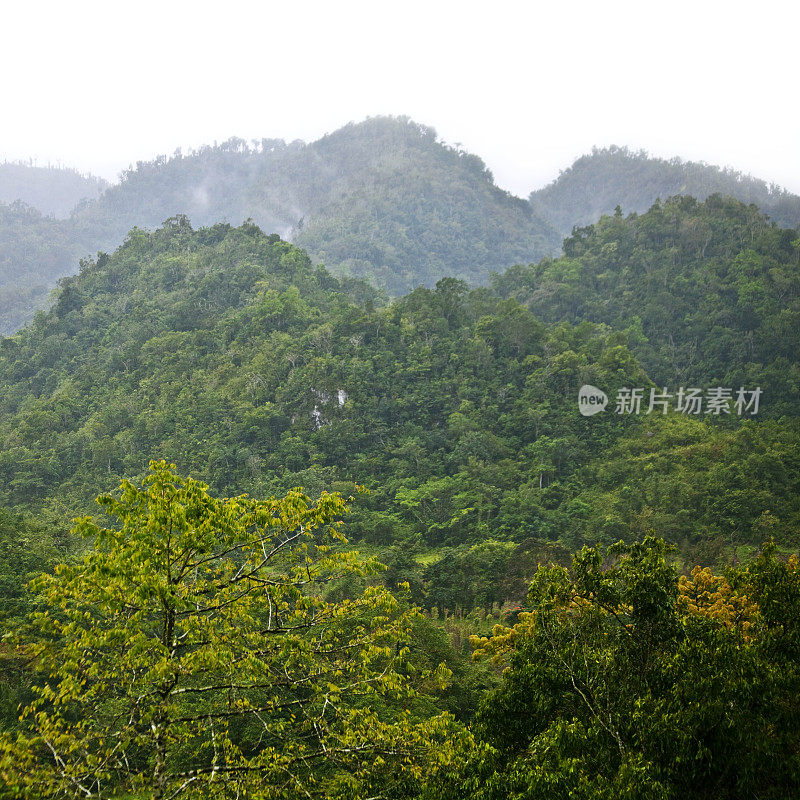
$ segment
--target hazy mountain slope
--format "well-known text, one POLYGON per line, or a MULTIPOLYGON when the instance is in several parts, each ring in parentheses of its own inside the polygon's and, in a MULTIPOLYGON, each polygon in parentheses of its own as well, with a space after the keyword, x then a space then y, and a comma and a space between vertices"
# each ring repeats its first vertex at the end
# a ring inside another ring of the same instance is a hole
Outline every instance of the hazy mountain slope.
POLYGON ((195 225, 206 226, 225 221, 237 225, 249 217, 263 224, 265 230, 287 233, 295 220, 286 216, 279 208, 255 208, 248 198, 249 189, 265 164, 276 161, 280 164, 287 152, 303 144, 287 145, 281 140, 270 140, 249 144, 239 139, 232 139, 220 145, 203 147, 184 156, 179 150, 171 158, 161 157, 149 162, 138 162, 136 167, 123 173, 122 181, 108 189, 97 202, 85 207, 73 216, 74 227, 93 239, 98 249, 113 250, 121 243, 127 232, 134 227, 154 229, 170 217, 182 214, 188 216, 195 225))
MULTIPOLYGON (((404 118, 377 118, 348 126, 312 144, 266 140, 249 144, 238 139, 195 151, 140 163, 125 173, 120 184, 109 187, 100 198, 77 209, 58 236, 59 268, 54 270, 22 256, 0 273, 0 291, 8 298, 0 316, 9 320, 5 333, 30 319, 34 309, 43 306, 58 277, 76 272, 79 254, 114 250, 132 227, 154 229, 171 216, 185 213, 197 227, 227 222, 237 225, 250 218, 264 230, 294 239, 335 272, 369 278, 379 287, 396 296, 422 283, 431 286, 441 277, 451 274, 474 283, 485 282, 490 271, 533 260, 560 249, 560 237, 532 211, 529 203, 498 189, 481 159, 438 143, 435 131, 404 118), (29 285, 40 287, 30 300, 26 292, 29 285)), ((6 249, 15 253, 19 247, 10 231, 6 249)))
POLYGON ((632 346, 652 379, 661 386, 761 386, 765 393, 760 414, 800 413, 800 240, 796 231, 778 228, 751 206, 714 195, 701 204, 689 197, 671 199, 641 215, 605 217, 564 241, 564 257, 510 270, 494 280, 496 291, 525 303, 537 317, 549 322, 602 322, 619 329, 632 327, 632 346))
MULTIPOLYGON (((705 165, 653 159, 618 148, 598 151, 578 161, 555 182, 531 196, 531 204, 498 189, 481 159, 438 142, 435 131, 405 118, 380 117, 347 126, 311 144, 270 139, 249 144, 239 139, 138 164, 94 201, 83 203, 62 226, 30 217, 4 226, 0 267, 0 333, 12 331, 31 319, 35 310, 44 306, 57 278, 76 272, 81 255, 114 250, 132 227, 155 228, 172 215, 187 214, 196 227, 226 222, 236 225, 251 217, 263 230, 278 233, 305 248, 313 260, 325 263, 335 273, 365 277, 396 297, 420 284, 430 286, 447 274, 481 285, 492 271, 501 271, 512 264, 529 263, 560 250, 561 238, 577 223, 590 223, 619 204, 625 209, 646 209, 655 197, 683 193, 707 194, 714 191, 755 202, 782 223, 794 226, 800 218, 800 199, 753 179, 705 165)), ((30 195, 43 174, 24 167, 33 182, 30 195)), ((56 178, 78 174, 54 169, 56 178)))
POLYGON ((58 218, 66 218, 82 200, 95 200, 108 185, 103 179, 90 175, 86 176, 73 169, 56 167, 39 167, 22 163, 0 163, 0 202, 10 204, 18 200, 37 209, 44 215, 53 215, 58 218))
POLYGON ((0 203, 0 336, 10 334, 32 319, 35 311, 45 306, 51 291, 60 277, 76 270, 83 247, 75 238, 69 222, 44 216, 37 210, 20 202, 9 205, 0 203))
POLYGON ((781 226, 795 228, 800 222, 800 197, 760 180, 729 169, 678 159, 665 160, 621 147, 594 149, 591 154, 579 158, 552 183, 529 196, 535 211, 550 222, 564 236, 569 235, 573 227, 591 224, 604 214, 611 214, 618 204, 624 213, 643 213, 658 199, 664 200, 675 195, 690 195, 702 200, 715 193, 733 197, 747 204, 754 203, 781 226))
POLYGON ((370 279, 396 296, 420 284, 431 286, 441 276, 450 275, 474 284, 485 282, 488 272, 539 257, 559 251, 560 238, 519 199, 495 187, 492 175, 480 158, 437 143, 435 130, 404 119, 376 119, 348 126, 308 146, 327 189, 325 200, 310 211, 293 240, 335 271, 345 270, 370 279))
POLYGON ((486 279, 488 272, 557 251, 561 238, 522 201, 498 189, 481 159, 437 143, 435 131, 404 118, 378 118, 351 125, 308 145, 269 140, 252 147, 238 139, 188 155, 139 164, 97 202, 77 215, 76 224, 88 234, 97 233, 96 246, 110 250, 132 226, 155 227, 170 215, 185 214, 198 226, 223 221, 237 224, 251 217, 263 230, 289 236, 294 229, 296 242, 334 271, 369 277, 380 287, 398 295, 419 284, 431 285, 446 274, 478 283, 486 279))
MULTIPOLYGON (((245 199, 246 190, 257 172, 257 162, 269 158, 274 149, 287 149, 283 142, 264 141, 253 149, 236 139, 217 147, 205 147, 187 157, 160 158, 152 162, 139 162, 136 168, 125 172, 121 183, 107 188, 100 198, 82 203, 67 220, 47 218, 32 208, 17 204, 12 207, 0 207, 0 334, 10 334, 31 320, 36 310, 45 308, 59 278, 77 273, 81 257, 101 251, 114 250, 132 227, 158 228, 168 217, 184 212, 203 225, 230 219, 240 222, 252 212, 245 199)), ((279 216, 267 219, 267 228, 290 229, 294 220, 279 216)), ((39 173, 25 167, 31 182, 26 194, 34 196, 39 173)))

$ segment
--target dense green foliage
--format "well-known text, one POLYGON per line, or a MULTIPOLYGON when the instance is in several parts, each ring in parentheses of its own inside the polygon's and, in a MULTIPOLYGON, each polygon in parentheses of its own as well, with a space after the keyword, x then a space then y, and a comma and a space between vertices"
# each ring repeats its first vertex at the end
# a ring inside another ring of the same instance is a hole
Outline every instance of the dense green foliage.
POLYGON ((516 267, 495 278, 495 290, 526 304, 542 321, 603 322, 618 330, 631 329, 630 344, 653 382, 674 392, 681 386, 761 387, 765 394, 759 416, 797 415, 800 410, 800 350, 800 239, 796 232, 771 225, 754 207, 715 196, 700 204, 691 198, 673 198, 641 215, 603 217, 597 224, 577 230, 564 244, 565 256, 526 267, 516 267))
MULTIPOLYGON (((332 275, 301 250, 251 223, 194 229, 183 215, 152 232, 131 229, 119 250, 82 261, 79 275, 61 280, 52 308, 0 344, 0 775, 21 797, 202 796, 388 798, 736 798, 793 796, 800 781, 798 712, 800 587, 795 556, 786 563, 771 544, 755 559, 758 546, 772 536, 783 554, 800 544, 800 426, 799 411, 800 247, 796 232, 772 225, 753 207, 715 196, 703 203, 676 197, 640 215, 606 217, 566 239, 564 256, 500 273, 486 289, 449 276, 391 302, 366 280, 332 275), (648 414, 615 414, 614 399, 621 388, 742 386, 764 389, 758 415, 648 414), (115 520, 107 529, 82 516, 68 532, 67 518, 87 511, 93 492, 126 476, 119 495, 100 498, 115 520), (580 386, 603 387, 611 401, 605 412, 584 418, 576 405, 580 386), (370 559, 356 555, 339 532, 340 493, 354 494, 345 530, 370 559), (479 654, 499 658, 469 662, 469 635, 479 654)), ((269 147, 304 162, 306 147, 265 144, 254 151, 235 144, 219 151, 255 170, 269 147)), ((61 225, 18 204, 7 209, 16 231, 61 225)), ((427 131, 376 121, 393 132, 386 164, 427 131)), ((158 181, 162 169, 191 172, 191 158, 138 167, 130 181, 158 181)), ((366 125, 328 139, 328 163, 345 156, 366 125)), ((447 153, 469 172, 484 169, 455 150, 447 153)))
MULTIPOLYGON (((150 456, 166 458, 223 492, 268 495, 302 485, 313 491, 364 482, 372 493, 356 502, 350 535, 382 550, 404 542, 407 558, 396 562, 397 575, 428 592, 416 596, 433 608, 464 610, 522 597, 536 562, 521 555, 558 542, 565 550, 657 529, 693 560, 698 553, 726 559, 736 546, 758 544, 761 527, 790 542, 798 519, 797 491, 798 433, 795 426, 740 425, 736 416, 720 428, 699 420, 612 414, 587 419, 577 414, 576 395, 582 383, 603 386, 612 398, 619 387, 650 385, 626 343, 642 348, 641 331, 625 335, 594 323, 544 325, 518 303, 448 278, 380 309, 368 284, 335 278, 312 264, 304 253, 251 225, 193 230, 182 217, 151 234, 135 230, 116 253, 84 264, 81 274, 64 282, 53 310, 4 344, 0 356, 0 500, 8 505, 70 513, 88 504, 92 486, 139 471, 150 456), (423 565, 415 560, 426 548, 451 548, 423 565), (491 557, 472 548, 498 541, 491 557)), ((516 268, 498 280, 501 288, 522 271, 516 268)), ((610 221, 623 228, 636 220, 610 221)))
MULTIPOLYGON (((180 478, 163 462, 154 464, 140 487, 124 480, 119 496, 104 495, 97 500, 116 521, 113 528, 100 527, 88 516, 78 520, 75 530, 93 541, 94 547, 77 565, 64 564, 33 582, 43 610, 33 618, 33 631, 17 639, 17 646, 28 652, 37 675, 33 701, 23 709, 16 729, 0 738, 0 779, 13 796, 62 798, 119 796, 295 798, 410 794, 412 786, 449 759, 456 741, 470 741, 447 714, 415 720, 407 709, 414 696, 407 646, 414 614, 383 587, 369 587, 355 599, 332 604, 321 595, 325 585, 348 572, 366 576, 375 567, 340 547, 347 543, 339 529, 346 504, 339 495, 323 493, 315 503, 298 491, 262 502, 242 496, 222 500, 212 497, 204 484, 180 478)), ((431 678, 447 679, 443 665, 432 675, 414 674, 416 686, 431 678)))
POLYGON ((74 169, 59 167, 40 167, 24 163, 5 162, 0 164, 0 203, 10 204, 19 201, 35 208, 44 215, 51 215, 62 219, 68 217, 78 204, 83 201, 96 199, 107 186, 106 181, 95 176, 82 174, 74 169))
POLYGON ((554 527, 560 527, 562 540, 574 548, 585 542, 606 542, 639 538, 655 531, 666 540, 680 547, 687 563, 723 564, 735 556, 732 545, 758 546, 769 535, 786 545, 800 546, 800 426, 796 420, 756 423, 750 420, 730 431, 676 415, 652 420, 633 435, 626 436, 558 487, 558 504, 553 511, 542 515, 554 527))
POLYGON ((568 236, 574 226, 583 226, 593 223, 602 215, 610 215, 618 205, 626 213, 644 213, 657 199, 664 200, 675 195, 689 195, 703 201, 713 193, 731 197, 747 204, 754 204, 781 226, 795 228, 800 224, 800 197, 761 180, 734 171, 702 163, 682 161, 678 158, 667 160, 650 156, 642 151, 634 152, 624 147, 613 147, 602 149, 594 148, 591 154, 580 157, 552 183, 532 193, 530 199, 535 211, 548 221, 564 236, 568 236))
POLYGON ((43 287, 30 301, 10 295, 0 306, 17 328, 32 317, 27 305, 42 309, 56 278, 76 272, 79 256, 117 248, 132 227, 154 229, 172 216, 186 214, 197 227, 226 222, 237 225, 251 218, 266 232, 294 238, 315 260, 324 262, 333 272, 369 278, 381 289, 397 296, 421 284, 431 286, 446 274, 475 283, 485 282, 489 272, 556 252, 562 238, 533 212, 529 203, 497 188, 482 159, 439 142, 434 130, 403 118, 384 117, 351 124, 310 144, 269 139, 249 143, 235 138, 224 143, 137 164, 97 199, 83 204, 38 247, 56 249, 60 260, 55 271, 41 268, 41 257, 26 250, 15 232, 8 231, 9 266, 0 268, 0 291, 13 291, 7 286, 34 283, 43 287))
POLYGON ((323 493, 314 505, 298 490, 263 502, 244 496, 217 501, 198 481, 181 479, 162 461, 139 486, 123 481, 119 495, 98 498, 118 524, 106 529, 84 516, 74 529, 96 543, 84 558, 34 580, 40 611, 12 641, 17 654, 2 653, 5 685, 13 657, 30 676, 20 719, 0 733, 0 773, 5 797, 139 797, 390 798, 504 800, 546 798, 785 798, 800 789, 800 639, 800 578, 797 556, 779 560, 771 543, 749 564, 718 573, 698 567, 680 577, 661 539, 581 550, 569 569, 544 558, 513 628, 496 624, 490 635, 471 637, 476 656, 507 667, 497 687, 485 693, 470 731, 440 712, 442 682, 458 678, 436 656, 447 651, 413 610, 373 583, 335 600, 325 586, 348 573, 364 581, 377 567, 345 549, 337 519, 346 509, 340 496, 323 493))
POLYGON ((429 544, 481 539, 491 531, 511 533, 521 525, 515 502, 503 507, 502 495, 528 481, 538 484, 565 473, 634 422, 609 416, 589 428, 574 410, 574 398, 582 379, 613 385, 647 380, 625 346, 625 337, 594 326, 545 328, 524 308, 447 278, 433 291, 421 289, 384 309, 374 308, 374 293, 366 284, 339 281, 311 264, 303 252, 248 225, 234 230, 224 225, 195 232, 180 217, 151 235, 135 230, 117 253, 85 264, 80 276, 65 281, 53 310, 4 344, 0 361, 3 498, 11 504, 31 504, 66 493, 75 504, 87 501, 87 488, 113 475, 136 474, 149 454, 170 459, 223 491, 249 490, 263 495, 301 483, 317 489, 340 480, 365 481, 378 490, 361 513, 361 533, 376 542, 397 537, 394 523, 417 532, 429 544), (399 518, 380 521, 389 501, 399 518))
POLYGON ((476 797, 480 800, 624 798, 712 798, 716 800, 795 797, 800 789, 800 707, 800 642, 797 616, 800 611, 800 577, 795 556, 786 564, 769 547, 747 567, 728 571, 726 578, 698 568, 682 579, 665 558, 663 542, 651 539, 632 546, 584 550, 575 556, 571 570, 561 567, 541 568, 532 583, 527 608, 514 628, 497 627, 491 638, 475 639, 478 655, 491 655, 509 665, 501 686, 483 702, 474 729, 481 743, 473 759, 454 774, 447 775, 436 798, 476 797))
POLYGON ((25 586, 30 578, 49 567, 65 553, 65 541, 57 542, 48 530, 43 520, 29 518, 5 508, 0 508, 0 588, 0 625, 7 629, 19 624, 31 609, 25 586))

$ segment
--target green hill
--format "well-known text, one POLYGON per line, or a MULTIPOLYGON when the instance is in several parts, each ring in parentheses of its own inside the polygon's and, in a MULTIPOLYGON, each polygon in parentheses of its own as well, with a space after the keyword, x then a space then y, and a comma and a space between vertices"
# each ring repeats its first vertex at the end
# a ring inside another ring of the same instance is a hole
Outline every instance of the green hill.
MULTIPOLYGON (((337 278, 313 264, 304 252, 251 224, 195 230, 180 216, 152 234, 134 229, 116 252, 85 263, 79 275, 64 281, 55 306, 16 336, 3 340, 0 368, 0 503, 20 509, 84 509, 97 488, 141 472, 149 458, 165 458, 223 492, 265 496, 300 484, 312 491, 364 482, 373 493, 361 500, 349 525, 352 536, 377 546, 470 547, 492 540, 521 543, 530 538, 574 547, 598 537, 594 512, 610 503, 580 478, 582 469, 597 470, 615 447, 624 452, 649 435, 645 417, 607 413, 588 420, 577 411, 578 388, 586 383, 602 387, 613 397, 621 386, 651 386, 627 344, 642 348, 641 330, 615 332, 604 322, 544 323, 521 304, 449 277, 380 308, 375 290, 363 281, 337 278)), ((794 491, 790 478, 753 490, 762 493, 744 505, 771 508, 783 525, 796 518, 793 506, 782 501, 794 491)), ((738 453, 729 433, 703 420, 693 435, 710 440, 718 452, 738 453)), ((701 516, 684 519, 674 535, 695 545, 703 539, 701 516)), ((634 506, 618 513, 604 535, 617 534, 641 510, 634 506)), ((797 435, 788 428, 782 470, 791 477, 797 435)), ((756 450, 773 451, 774 429, 755 426, 756 450)), ((742 517, 728 541, 751 543, 749 517, 742 517)), ((762 370, 791 374, 781 351, 762 370)), ((764 235, 775 245, 782 233, 766 225, 764 235)), ((517 282, 521 272, 515 268, 497 282, 517 282)), ((768 388, 761 416, 777 401, 768 388)), ((672 500, 665 494, 660 514, 670 511, 672 500)), ((600 224, 634 225, 634 218, 600 224)), ((742 420, 735 416, 725 422, 735 429, 742 420)), ((698 467, 689 482, 703 481, 698 467)))
POLYGON ((525 267, 516 267, 495 278, 494 287, 503 297, 512 297, 530 308, 539 319, 552 323, 564 320, 576 325, 583 321, 607 324, 618 330, 631 329, 631 345, 650 377, 661 387, 760 386, 764 392, 761 414, 771 416, 800 412, 800 240, 796 231, 777 227, 751 206, 713 195, 702 204, 689 197, 669 199, 641 215, 603 217, 594 225, 578 230, 564 242, 564 257, 525 267))
POLYGON ((347 126, 310 144, 270 140, 249 144, 237 139, 188 154, 139 164, 96 202, 75 216, 76 227, 96 237, 98 248, 113 249, 132 226, 155 228, 173 214, 186 214, 198 227, 225 221, 237 225, 250 218, 264 230, 289 237, 333 271, 371 278, 379 287, 397 296, 421 284, 430 286, 447 274, 475 283, 485 281, 488 272, 557 251, 560 241, 556 233, 531 211, 529 204, 497 188, 481 159, 438 143, 435 131, 404 118, 382 117, 347 126))
POLYGON ((393 295, 399 295, 421 284, 431 286, 445 274, 475 284, 485 283, 488 270, 502 269, 515 263, 558 251, 561 238, 520 200, 496 187, 491 174, 479 157, 437 143, 435 130, 404 119, 378 119, 348 126, 312 144, 304 157, 313 159, 321 173, 318 183, 328 189, 323 202, 315 204, 294 235, 294 241, 335 271, 343 270, 370 279, 393 295))
POLYGON ((632 422, 610 417, 588 430, 574 408, 579 380, 610 384, 647 380, 625 347, 625 337, 594 326, 544 328, 525 308, 449 278, 439 282, 435 290, 420 289, 384 308, 375 307, 375 291, 363 282, 338 279, 313 266, 304 252, 250 225, 193 230, 182 217, 151 234, 134 229, 117 253, 86 263, 79 275, 64 282, 55 306, 16 336, 4 340, 0 362, 0 483, 5 503, 25 506, 61 497, 84 503, 97 485, 140 471, 149 457, 165 457, 224 491, 270 492, 299 483, 316 487, 342 480, 366 482, 376 489, 379 507, 388 496, 404 525, 433 541, 477 539, 497 530, 502 493, 522 481, 568 472, 632 422), (529 448, 543 435, 554 437, 553 452, 537 454, 529 448), (429 515, 426 494, 440 496, 429 515))
POLYGON ((541 243, 529 205, 498 191, 480 160, 437 144, 433 132, 403 120, 375 120, 307 145, 236 143, 144 166, 65 222, 22 204, 0 205, 0 254, 12 303, 35 305, 64 265, 57 259, 106 238, 122 245, 80 261, 79 273, 60 280, 51 307, 0 344, 0 776, 23 796, 122 796, 273 791, 284 797, 510 798, 693 797, 795 796, 798 779, 800 570, 794 550, 800 545, 800 236, 729 196, 673 197, 640 214, 605 216, 564 240, 564 255, 494 273, 490 285, 471 289, 463 279, 541 243), (614 400, 633 386, 645 393, 743 385, 764 390, 759 414, 660 413, 618 414, 614 400), (293 244, 249 221, 195 227, 180 213, 151 231, 121 224, 183 204, 203 219, 261 212, 259 219, 293 228, 293 244), (84 516, 69 533, 69 518, 98 511, 91 499, 124 479, 121 499, 100 499, 116 519, 102 532, 84 516), (329 494, 309 509, 298 486, 314 497, 326 489, 353 496, 343 524, 350 545, 324 531, 345 501, 329 494), (610 406, 587 418, 576 401, 586 383, 606 391, 610 406), (156 464, 142 489, 135 489, 153 458, 210 484, 210 492, 156 464), (386 300, 418 275, 432 283, 386 300), (315 264, 323 256, 346 276, 315 264))
POLYGON ((365 277, 390 295, 398 296, 421 284, 432 286, 446 274, 477 284, 485 282, 490 271, 559 251, 560 236, 531 210, 530 204, 497 188, 481 159, 439 143, 435 131, 404 118, 377 118, 350 125, 311 144, 270 140, 248 143, 238 138, 191 152, 139 163, 96 200, 83 203, 62 226, 30 220, 26 230, 7 231, 6 260, 0 266, 0 291, 7 299, 0 308, 3 324, 0 333, 13 331, 32 318, 35 309, 44 307, 57 278, 76 272, 81 255, 116 249, 132 227, 154 229, 174 215, 187 215, 196 227, 225 222, 238 225, 250 218, 266 231, 292 239, 335 273, 365 277), (54 267, 50 249, 57 250, 57 263, 54 267))
POLYGON ((593 223, 602 215, 611 215, 619 204, 624 214, 645 212, 658 199, 663 200, 676 195, 690 195, 702 201, 713 194, 729 196, 748 204, 754 204, 781 226, 795 228, 800 224, 800 197, 749 175, 711 165, 673 158, 669 160, 653 157, 642 151, 631 151, 623 146, 592 150, 591 154, 579 158, 552 183, 532 193, 529 198, 536 213, 546 219, 564 236, 568 236, 574 226, 583 226, 593 223))

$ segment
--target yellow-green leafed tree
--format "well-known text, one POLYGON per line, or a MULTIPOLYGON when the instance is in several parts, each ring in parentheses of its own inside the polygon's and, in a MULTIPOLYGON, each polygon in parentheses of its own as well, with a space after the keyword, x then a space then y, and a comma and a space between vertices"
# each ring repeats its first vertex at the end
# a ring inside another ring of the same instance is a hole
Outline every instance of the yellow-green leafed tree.
POLYGON ((0 740, 0 780, 11 797, 251 797, 255 798, 368 797, 379 791, 412 792, 467 739, 446 715, 418 723, 404 709, 412 692, 403 664, 412 612, 384 588, 369 587, 358 598, 331 604, 322 597, 325 585, 347 573, 366 574, 375 567, 336 545, 345 541, 339 523, 347 502, 337 494, 323 493, 314 504, 298 489, 279 499, 214 498, 203 483, 177 476, 171 464, 153 462, 141 487, 124 480, 118 494, 97 499, 116 524, 106 529, 88 518, 76 520, 76 530, 95 541, 92 551, 75 565, 64 565, 32 582, 42 608, 33 618, 31 631, 16 642, 37 668, 34 701, 21 710, 19 729, 0 740))

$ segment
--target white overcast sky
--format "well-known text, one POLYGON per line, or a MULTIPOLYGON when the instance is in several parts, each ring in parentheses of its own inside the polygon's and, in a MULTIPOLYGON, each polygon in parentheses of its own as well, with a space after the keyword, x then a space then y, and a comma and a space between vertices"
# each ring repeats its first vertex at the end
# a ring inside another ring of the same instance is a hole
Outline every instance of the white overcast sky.
POLYGON ((522 196, 548 182, 593 145, 623 144, 662 156, 673 156, 730 166, 800 192, 800 103, 798 99, 800 8, 798 1, 588 2, 414 2, 290 2, 184 2, 129 0, 29 2, 3 3, 0 20, 0 160, 28 159, 72 166, 112 179, 135 161, 235 136, 312 140, 351 121, 380 114, 404 114, 435 128, 444 140, 482 156, 501 186, 522 196))

